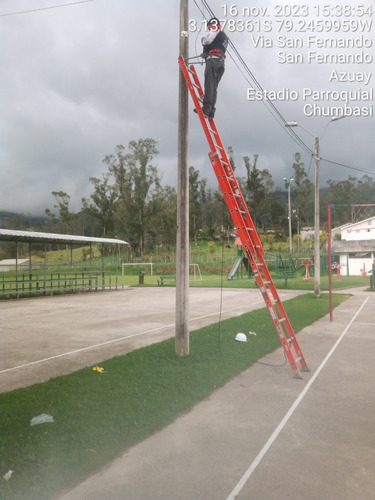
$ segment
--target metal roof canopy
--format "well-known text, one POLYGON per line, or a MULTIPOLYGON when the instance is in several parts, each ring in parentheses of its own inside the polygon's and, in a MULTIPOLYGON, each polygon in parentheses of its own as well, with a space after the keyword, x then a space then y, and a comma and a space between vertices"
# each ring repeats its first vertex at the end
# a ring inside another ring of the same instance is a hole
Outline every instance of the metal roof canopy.
POLYGON ((25 231, 6 229, 0 229, 0 241, 25 242, 61 243, 80 244, 90 244, 94 243, 126 245, 130 244, 123 240, 108 238, 101 238, 82 236, 61 234, 25 231))
MULTIPOLYGON (((70 247, 70 265, 72 265, 73 259, 73 245, 88 246, 91 248, 93 244, 102 245, 106 244, 117 245, 118 257, 120 254, 120 246, 129 245, 126 241, 112 238, 101 238, 73 235, 37 232, 26 231, 6 229, 0 229, 0 242, 11 242, 15 243, 16 249, 16 259, 15 271, 17 276, 19 271, 18 246, 21 243, 28 243, 29 251, 29 281, 23 276, 22 282, 16 279, 16 288, 20 285, 24 291, 24 284, 30 281, 32 274, 31 248, 33 243, 44 243, 44 275, 46 278, 47 266, 47 244, 52 243, 59 244, 63 244, 70 247)), ((118 285, 119 262, 117 257, 116 268, 116 290, 118 285)), ((89 267, 88 271, 91 275, 91 271, 92 256, 90 251, 89 267)), ((102 263, 102 270, 104 273, 104 256, 102 251, 101 259, 102 263)), ((46 285, 47 281, 45 279, 44 284, 44 291, 46 291, 46 285)), ((102 289, 105 289, 105 284, 103 280, 102 289)))

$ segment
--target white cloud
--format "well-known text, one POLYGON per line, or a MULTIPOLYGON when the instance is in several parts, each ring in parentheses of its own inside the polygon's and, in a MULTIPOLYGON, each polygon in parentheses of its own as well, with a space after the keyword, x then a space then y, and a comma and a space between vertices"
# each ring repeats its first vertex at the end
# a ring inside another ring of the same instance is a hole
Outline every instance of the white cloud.
MULTIPOLYGON (((179 2, 168 0, 138 1, 96 0, 92 2, 67 7, 0 18, 2 79, 1 166, 0 208, 25 213, 40 213, 53 205, 52 190, 63 190, 71 195, 72 206, 79 211, 81 197, 90 194, 89 177, 103 174, 101 162, 105 155, 112 153, 117 144, 127 145, 129 141, 150 136, 159 142, 160 155, 155 159, 165 184, 176 184, 179 15, 179 2)), ((269 170, 277 183, 291 173, 292 155, 302 149, 293 142, 261 102, 250 102, 245 98, 248 84, 232 59, 228 56, 225 74, 219 88, 217 122, 224 144, 232 146, 240 162, 243 155, 259 154, 258 166, 269 170)), ((326 64, 281 64, 277 62, 276 19, 271 16, 252 18, 253 22, 273 21, 272 32, 258 32, 273 39, 274 48, 256 48, 249 32, 238 30, 229 34, 239 52, 263 88, 276 90, 289 88, 300 93, 304 87, 325 90, 363 88, 361 83, 335 83, 327 81, 334 66, 326 64)), ((344 164, 374 172, 374 118, 350 118, 331 124, 324 133, 329 118, 308 117, 303 114, 303 102, 299 99, 274 102, 286 120, 296 120, 314 136, 324 134, 321 143, 321 156, 344 164)), ((215 182, 207 156, 208 148, 196 117, 192 113, 190 133, 190 164, 201 170, 201 175, 215 182)), ((322 163, 322 186, 328 178, 345 179, 350 175, 361 177, 362 173, 322 163)), ((30 10, 30 1, 14 0, 0 5, 0 12, 30 10)), ((372 71, 372 88, 375 78, 374 64, 359 66, 337 65, 338 70, 372 71)), ((200 54, 200 32, 190 32, 190 54, 200 54)), ((60 4, 55 0, 34 0, 33 9, 60 4)), ((299 136, 313 149, 315 140, 302 129, 298 129, 299 136)), ((251 6, 267 6, 269 14, 275 13, 275 3, 252 1, 251 6)), ((190 1, 190 16, 200 23, 202 18, 194 3, 190 1)), ((347 33, 330 31, 323 36, 348 37, 347 33)), ((215 7, 217 17, 224 17, 221 3, 215 7)), ((249 6, 248 2, 240 1, 236 3, 239 9, 249 6)), ((312 159, 303 152, 303 159, 307 167, 312 159)), ((198 71, 203 80, 203 66, 198 66, 198 71)), ((375 56, 374 47, 365 50, 375 56)), ((304 20, 296 17, 293 22, 304 20)))

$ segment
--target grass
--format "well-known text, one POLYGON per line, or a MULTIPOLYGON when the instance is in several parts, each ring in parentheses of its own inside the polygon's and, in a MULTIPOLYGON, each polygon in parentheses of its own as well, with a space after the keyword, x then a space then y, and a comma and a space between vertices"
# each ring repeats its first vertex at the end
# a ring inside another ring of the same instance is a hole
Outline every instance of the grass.
MULTIPOLYGON (((41 273, 33 276, 33 281, 28 281, 28 274, 19 274, 16 287, 16 275, 9 273, 3 275, 0 285, 0 300, 19 297, 30 297, 44 295, 71 293, 99 289, 105 287, 113 289, 117 287, 130 286, 134 287, 139 286, 153 287, 158 285, 161 275, 175 275, 175 264, 170 264, 167 268, 158 273, 150 274, 150 269, 145 267, 144 284, 139 284, 138 267, 128 269, 126 274, 117 276, 109 273, 93 272, 85 274, 81 272, 50 272, 45 275, 41 273)), ((201 272, 201 277, 196 270, 196 276, 190 274, 190 287, 218 288, 256 288, 254 278, 247 278, 228 280, 226 273, 201 272)), ((333 275, 332 280, 332 289, 337 290, 353 287, 370 287, 370 278, 361 276, 341 276, 339 280, 333 275)), ((275 284, 278 289, 288 288, 297 290, 314 291, 314 280, 312 276, 308 284, 302 275, 293 278, 289 278, 285 288, 285 279, 274 279, 275 284)), ((321 291, 329 291, 328 276, 322 275, 321 280, 321 291)), ((162 285, 175 287, 175 283, 169 282, 162 285)))
MULTIPOLYGON (((190 287, 215 288, 256 288, 254 278, 249 278, 227 280, 226 275, 202 273, 202 280, 198 279, 194 280, 194 276, 190 275, 190 287)), ((352 287, 370 287, 370 277, 354 276, 350 277, 342 275, 338 281, 335 275, 332 279, 332 289, 339 290, 352 287)), ((139 279, 138 275, 127 275, 118 277, 119 285, 130 286, 157 286, 157 282, 161 275, 154 274, 152 277, 147 270, 144 279, 144 285, 139 285, 139 279)), ((309 284, 300 276, 297 277, 288 279, 287 286, 288 289, 314 291, 314 279, 310 278, 309 284)), ((321 276, 321 291, 329 291, 328 276, 321 276)), ((285 289, 284 279, 275 279, 274 282, 277 289, 285 289)), ((170 283, 163 286, 176 286, 170 283)))
MULTIPOLYGON (((104 373, 99 373, 90 366, 66 376, 57 377, 47 382, 0 395, 1 418, 0 423, 0 478, 10 469, 14 471, 10 481, 0 480, 0 498, 16 500, 50 499, 81 481, 88 475, 106 464, 125 450, 163 427, 262 357, 281 345, 267 311, 263 308, 192 332, 190 341, 191 355, 185 358, 178 358, 174 352, 174 338, 102 362, 104 373), (42 413, 52 414, 55 422, 29 427, 31 418, 42 413), (259 334, 246 343, 234 342, 235 333, 249 331, 249 326, 259 334)), ((296 332, 327 314, 329 310, 328 297, 325 293, 319 298, 306 294, 287 301, 284 305, 296 332)), ((349 296, 335 293, 333 299, 335 307, 349 296)))

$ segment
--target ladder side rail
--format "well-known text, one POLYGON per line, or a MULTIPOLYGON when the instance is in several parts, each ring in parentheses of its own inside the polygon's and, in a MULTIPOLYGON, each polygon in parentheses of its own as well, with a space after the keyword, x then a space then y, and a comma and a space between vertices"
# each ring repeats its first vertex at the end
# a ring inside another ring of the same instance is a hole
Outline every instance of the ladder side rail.
MULTIPOLYGON (((242 245, 245 246, 249 241, 254 248, 257 248, 260 252, 264 252, 262 246, 254 226, 251 216, 247 207, 246 202, 243 197, 239 186, 235 177, 233 176, 228 184, 229 184, 229 192, 222 192, 225 196, 229 195, 229 199, 236 208, 240 213, 242 218, 241 221, 241 227, 246 228, 248 238, 245 240, 239 235, 242 245)), ((230 206, 227 207, 231 210, 230 206)))
MULTIPOLYGON (((185 61, 181 55, 179 58, 179 63, 184 76, 196 110, 209 145, 212 153, 216 153, 215 140, 212 133, 211 133, 202 110, 201 104, 196 92, 196 89, 198 89, 199 96, 202 97, 203 93, 197 74, 194 67, 188 68, 185 61), (190 75, 191 72, 193 79, 193 81, 190 75)), ((214 122, 211 119, 210 122, 214 122)), ((216 126, 215 128, 217 133, 216 126)))
POLYGON ((200 81, 197 74, 196 70, 194 66, 190 66, 190 68, 189 69, 193 76, 194 83, 195 83, 198 89, 199 96, 202 100, 204 96, 204 94, 200 81))
POLYGON ((255 229, 238 185, 235 176, 228 178, 225 172, 221 161, 217 152, 213 153, 209 153, 209 157, 211 162, 226 203, 235 225, 239 237, 244 248, 250 247, 259 250, 263 251, 260 241, 255 229), (233 186, 234 182, 237 185, 240 196, 239 198, 233 195, 233 186), (245 208, 248 220, 245 219, 242 212, 245 208))
MULTIPOLYGON (((246 228, 247 225, 236 200, 232 195, 232 184, 236 177, 231 177, 229 182, 228 177, 218 153, 217 152, 208 154, 226 203, 229 210, 246 255, 256 280, 257 285, 261 292, 278 335, 286 356, 290 365, 294 376, 300 378, 300 374, 297 362, 294 356, 286 333, 280 320, 290 323, 284 309, 278 315, 263 279, 255 257, 259 258, 258 249, 252 240, 252 236, 246 228)), ((300 348, 297 353, 299 358, 303 358, 300 348)), ((269 283, 273 284, 273 280, 268 272, 269 283)), ((294 332, 292 330, 291 340, 296 339, 294 332)), ((277 294, 277 304, 281 302, 277 294)), ((266 272, 269 270, 263 261, 266 272)))
MULTIPOLYGON (((232 197, 230 192, 231 188, 230 184, 226 175, 223 175, 223 169, 222 164, 217 154, 210 154, 209 156, 216 175, 226 203, 240 239, 252 270, 255 276, 258 276, 265 291, 265 298, 271 303, 272 303, 266 290, 255 256, 257 256, 257 246, 253 243, 252 233, 247 228, 244 218, 239 209, 237 202, 237 200, 232 197)), ((261 263, 265 265, 265 261, 261 263)))
MULTIPOLYGON (((293 347, 289 341, 287 333, 284 329, 281 319, 286 319, 287 317, 280 318, 275 309, 274 304, 267 288, 263 280, 262 276, 255 258, 256 254, 247 249, 245 253, 252 269, 257 285, 261 293, 281 343, 285 354, 293 373, 293 376, 297 378, 302 378, 298 367, 298 363, 292 351, 292 347, 295 348, 295 344, 293 347)), ((302 353, 299 349, 299 352, 296 351, 297 355, 297 359, 303 359, 302 353)), ((294 341, 295 336, 293 338, 294 341)))
MULTIPOLYGON (((300 362, 301 367, 303 371, 308 371, 307 365, 306 361, 304 357, 295 333, 286 311, 277 291, 277 290, 271 275, 270 274, 268 268, 264 262, 265 265, 261 267, 263 273, 266 279, 269 283, 268 287, 274 300, 273 305, 275 312, 278 312, 278 318, 283 320, 283 327, 286 331, 289 339, 290 339, 291 345, 294 349, 300 362)), ((263 260, 263 257, 260 258, 263 260)))
POLYGON ((224 168, 226 173, 232 180, 233 186, 233 190, 235 190, 235 196, 238 197, 242 205, 242 210, 247 213, 244 217, 247 227, 253 229, 252 239, 254 239, 254 245, 258 247, 260 252, 264 253, 263 247, 257 233, 245 200, 242 194, 242 192, 235 175, 220 136, 215 125, 214 120, 209 120, 213 122, 212 124, 216 140, 221 152, 222 152, 221 157, 224 164, 224 168))
POLYGON ((179 61, 180 67, 182 71, 190 93, 192 98, 200 120, 206 136, 206 138, 209 144, 213 142, 213 138, 208 130, 206 122, 203 114, 201 111, 201 106, 195 89, 194 84, 202 91, 199 80, 197 79, 196 72, 192 72, 187 66, 182 56, 180 56, 179 61), (193 83, 192 79, 189 73, 193 73, 193 77, 194 75, 197 80, 193 83))
MULTIPOLYGON (((279 299, 275 302, 274 307, 279 312, 279 318, 284 318, 283 327, 286 331, 292 347, 294 348, 302 370, 307 371, 307 364, 299 344, 298 340, 291 323, 288 315, 281 300, 279 299)), ((271 292, 273 296, 278 295, 275 286, 272 280, 272 285, 275 290, 271 292)))
POLYGON ((221 161, 217 153, 215 154, 209 154, 210 159, 220 187, 224 196, 224 199, 233 221, 240 238, 241 238, 241 242, 252 245, 251 235, 249 233, 246 229, 242 215, 236 199, 231 196, 231 188, 230 183, 222 168, 221 161))
MULTIPOLYGON (((251 236, 254 246, 258 247, 260 253, 264 253, 264 250, 256 230, 245 200, 242 194, 242 192, 228 158, 225 151, 225 149, 223 146, 222 163, 225 165, 222 165, 224 172, 227 177, 231 179, 231 183, 229 191, 232 196, 238 200, 237 205, 242 212, 246 227, 251 229, 253 232, 251 236)), ((221 140, 219 134, 217 134, 221 144, 221 140)))
MULTIPOLYGON (((246 253, 248 259, 252 267, 256 283, 262 295, 281 343, 285 354, 295 378, 302 378, 298 366, 298 361, 296 360, 304 361, 301 349, 297 352, 294 340, 296 341, 296 337, 294 335, 290 344, 287 332, 284 331, 284 326, 278 316, 265 284, 252 255, 249 250, 246 253), (292 351, 292 346, 295 350, 297 355, 297 360, 292 351)), ((307 365, 301 362, 301 368, 305 368, 307 365)))

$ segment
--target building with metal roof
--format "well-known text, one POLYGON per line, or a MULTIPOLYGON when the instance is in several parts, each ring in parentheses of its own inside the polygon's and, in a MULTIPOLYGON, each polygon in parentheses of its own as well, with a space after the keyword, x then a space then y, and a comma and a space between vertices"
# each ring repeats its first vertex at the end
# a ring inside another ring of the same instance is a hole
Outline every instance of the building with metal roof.
MULTIPOLYGON (((0 242, 8 242, 15 243, 15 258, 10 269, 3 269, 3 271, 15 271, 15 275, 11 278, 3 273, 0 277, 0 297, 20 297, 32 294, 43 295, 57 293, 66 293, 97 290, 111 289, 113 285, 110 272, 104 272, 104 252, 101 250, 102 260, 101 271, 93 271, 92 266, 92 254, 91 249, 92 245, 100 245, 103 251, 104 245, 112 245, 117 247, 119 253, 121 247, 129 245, 126 241, 113 238, 102 238, 74 235, 26 231, 8 229, 0 229, 0 242), (89 260, 80 272, 66 270, 61 273, 60 269, 57 274, 52 271, 47 271, 47 244, 62 244, 70 247, 70 264, 72 265, 73 246, 90 246, 89 260), (41 267, 41 265, 34 266, 31 257, 33 243, 44 243, 44 262, 43 271, 35 273, 33 271, 41 267), (29 259, 19 258, 18 244, 27 243, 28 247, 29 259), (29 270, 26 274, 26 265, 29 270)), ((117 290, 118 282, 119 263, 117 257, 116 268, 116 281, 114 285, 117 290)))
POLYGON ((0 241, 25 242, 63 243, 69 243, 77 245, 81 244, 86 245, 94 243, 97 244, 109 244, 128 245, 127 241, 111 238, 103 238, 73 235, 50 233, 26 231, 20 230, 4 229, 0 229, 0 241))

